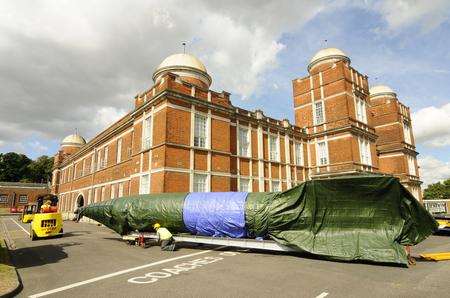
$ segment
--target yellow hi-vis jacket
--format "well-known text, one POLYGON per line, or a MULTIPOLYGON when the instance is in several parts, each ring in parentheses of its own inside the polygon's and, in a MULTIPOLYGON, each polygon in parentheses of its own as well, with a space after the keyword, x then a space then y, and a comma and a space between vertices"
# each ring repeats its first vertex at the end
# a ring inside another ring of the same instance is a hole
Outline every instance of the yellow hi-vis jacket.
POLYGON ((159 238, 161 240, 168 240, 172 238, 172 235, 168 229, 161 227, 157 230, 158 239, 159 238))

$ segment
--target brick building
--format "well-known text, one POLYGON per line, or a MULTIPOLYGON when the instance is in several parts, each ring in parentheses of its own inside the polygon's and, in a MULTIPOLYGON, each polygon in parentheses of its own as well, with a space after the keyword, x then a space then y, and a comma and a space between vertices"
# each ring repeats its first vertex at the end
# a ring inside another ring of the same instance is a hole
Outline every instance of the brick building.
POLYGON ((308 67, 308 76, 293 80, 293 94, 295 126, 286 119, 279 120, 268 117, 261 110, 249 111, 233 106, 229 93, 209 90, 212 80, 205 67, 197 58, 187 54, 175 54, 165 59, 154 72, 152 87, 136 96, 134 109, 87 143, 78 135, 71 135, 64 139, 56 156, 52 182, 52 192, 60 196, 62 210, 67 211, 73 210, 75 206, 121 196, 142 193, 205 191, 276 191, 285 190, 307 179, 359 173, 383 173, 395 175, 420 199, 421 195, 409 109, 400 103, 392 90, 384 86, 373 87, 374 93, 369 92, 368 78, 350 66, 350 58, 338 49, 330 48, 319 51, 312 59, 308 67))
POLYGON ((22 207, 30 203, 35 203, 38 196, 48 194, 50 193, 50 188, 48 184, 32 183, 10 182, 0 182, 0 208, 22 207))

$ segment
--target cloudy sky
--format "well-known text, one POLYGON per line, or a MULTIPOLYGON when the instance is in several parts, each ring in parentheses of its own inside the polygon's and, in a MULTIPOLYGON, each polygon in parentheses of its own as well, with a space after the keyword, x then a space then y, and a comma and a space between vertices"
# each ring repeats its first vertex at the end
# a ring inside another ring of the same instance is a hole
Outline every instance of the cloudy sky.
POLYGON ((16 151, 25 153, 34 158, 43 154, 52 155, 58 150, 60 139, 77 129, 87 140, 131 109, 134 95, 151 86, 153 70, 167 55, 182 51, 181 42, 188 41, 187 51, 202 59, 213 79, 213 89, 231 91, 234 105, 250 109, 262 109, 272 117, 293 119, 291 79, 306 76, 308 60, 322 47, 338 47, 349 55, 355 68, 368 75, 371 84, 387 84, 397 91, 400 99, 413 110, 414 131, 418 147, 422 178, 427 184, 450 176, 450 50, 450 1, 443 0, 335 1, 122 1, 40 1, 2 0, 0 4, 0 152, 16 151))

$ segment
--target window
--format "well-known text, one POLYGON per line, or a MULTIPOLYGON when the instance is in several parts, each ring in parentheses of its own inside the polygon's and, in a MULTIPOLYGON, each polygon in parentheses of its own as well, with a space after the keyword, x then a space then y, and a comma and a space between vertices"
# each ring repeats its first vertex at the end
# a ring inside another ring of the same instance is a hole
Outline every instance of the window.
POLYGON ((416 176, 416 172, 415 167, 414 157, 413 157, 409 155, 407 157, 409 173, 411 175, 416 176))
POLYGON ((403 122, 404 132, 404 138, 406 143, 411 144, 411 129, 409 123, 406 121, 403 122))
POLYGON ((101 187, 101 200, 102 202, 105 198, 105 186, 101 187))
POLYGON ((250 188, 250 179, 242 178, 240 178, 239 181, 239 191, 242 192, 247 192, 251 191, 250 188))
POLYGON ((269 157, 271 161, 279 161, 279 150, 278 141, 278 137, 274 135, 269 135, 269 157))
POLYGON ((109 146, 105 146, 104 151, 104 158, 102 166, 105 167, 107 167, 108 163, 108 156, 109 146))
POLYGON ((120 184, 119 182, 118 192, 118 196, 119 198, 123 196, 123 190, 124 186, 122 181, 120 184))
POLYGON ((441 202, 427 202, 425 201, 424 203, 427 210, 431 213, 447 213, 447 209, 446 205, 447 205, 445 201, 441 202))
POLYGON ((242 156, 248 157, 250 156, 249 147, 249 128, 239 127, 239 137, 238 135, 239 141, 239 155, 242 156))
POLYGON ((194 174, 193 181, 193 191, 196 192, 206 192, 207 190, 206 179, 207 181, 207 175, 205 174, 194 174))
POLYGON ((113 184, 111 186, 111 191, 110 198, 113 199, 115 198, 116 186, 117 185, 113 184))
POLYGON ((99 150, 97 152, 97 170, 100 170, 101 169, 102 161, 102 152, 103 151, 99 150))
POLYGON ((86 163, 86 159, 83 159, 82 165, 81 176, 85 175, 87 172, 86 163))
POLYGON ((98 202, 99 193, 100 189, 98 188, 97 187, 94 191, 94 202, 98 202))
POLYGON ((90 171, 92 174, 95 170, 95 153, 93 153, 92 156, 91 160, 91 164, 90 168, 91 167, 90 171))
POLYGON ((202 115, 198 114, 195 115, 194 136, 194 146, 199 147, 206 148, 206 117, 202 115))
POLYGON ((122 145, 122 140, 121 138, 117 140, 117 146, 116 159, 116 163, 120 163, 121 161, 122 145))
POLYGON ((303 166, 303 145, 300 143, 295 143, 295 159, 296 157, 295 163, 296 165, 300 165, 303 166))
POLYGON ((143 128, 143 136, 142 147, 145 151, 145 149, 149 149, 151 146, 152 132, 151 121, 151 117, 147 117, 144 121, 143 128))
POLYGON ((359 142, 360 158, 362 164, 371 165, 371 156, 370 143, 369 141, 365 139, 359 138, 359 142))
POLYGON ((367 124, 366 106, 366 102, 363 100, 359 98, 356 98, 356 116, 357 120, 367 124))
POLYGON ((320 165, 324 165, 328 164, 328 152, 327 145, 325 141, 317 143, 317 147, 318 163, 320 165))
POLYGON ((271 184, 272 188, 272 192, 277 192, 281 191, 280 181, 272 181, 271 184))
POLYGON ((140 187, 139 194, 147 194, 149 193, 150 179, 150 175, 148 174, 144 175, 142 175, 140 179, 140 187))
POLYGON ((28 203, 28 199, 27 195, 19 195, 19 204, 26 204, 28 203))
POLYGON ((324 101, 318 101, 320 102, 315 102, 314 107, 315 107, 315 111, 314 124, 316 125, 320 124, 324 122, 323 102, 324 101))
POLYGON ((0 196, 0 203, 7 203, 8 201, 8 196, 4 194, 3 194, 1 195, 0 196))

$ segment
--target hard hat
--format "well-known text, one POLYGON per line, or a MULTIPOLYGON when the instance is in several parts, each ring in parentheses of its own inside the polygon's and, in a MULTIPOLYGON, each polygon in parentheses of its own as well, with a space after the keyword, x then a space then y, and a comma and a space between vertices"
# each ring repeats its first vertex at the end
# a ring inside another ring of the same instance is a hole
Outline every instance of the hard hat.
POLYGON ((155 223, 153 226, 153 227, 155 230, 159 228, 160 228, 160 224, 159 223, 155 223))

